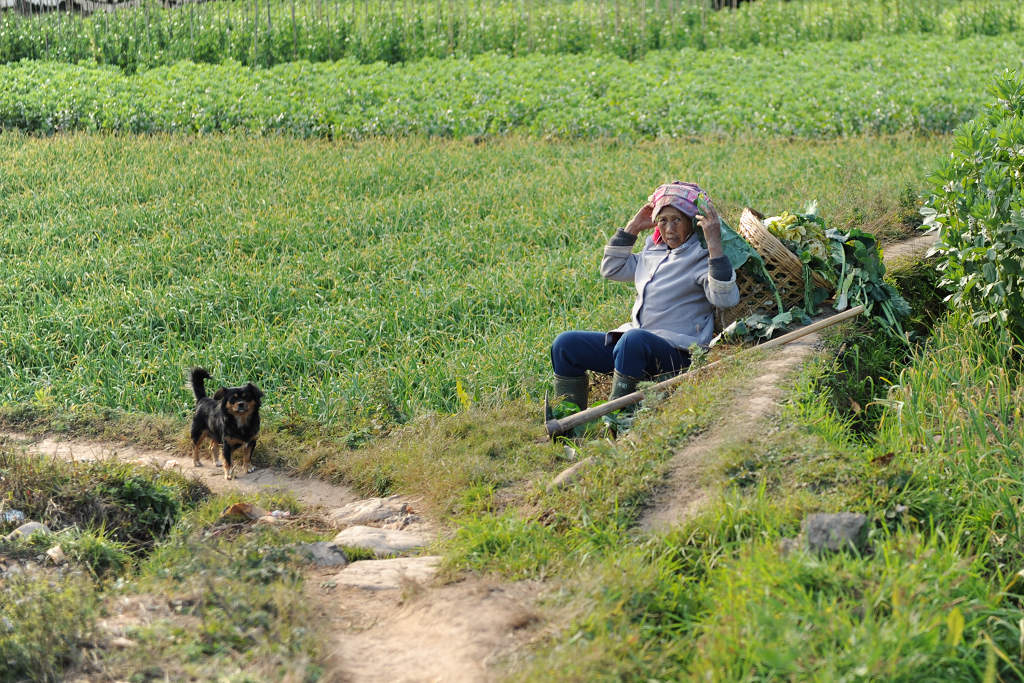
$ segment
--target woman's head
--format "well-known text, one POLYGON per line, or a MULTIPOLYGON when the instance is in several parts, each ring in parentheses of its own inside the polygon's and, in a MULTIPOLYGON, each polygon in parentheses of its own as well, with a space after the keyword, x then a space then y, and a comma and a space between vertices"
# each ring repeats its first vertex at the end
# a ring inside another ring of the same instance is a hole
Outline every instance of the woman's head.
POLYGON ((707 198, 706 194, 697 184, 675 181, 670 183, 659 186, 648 199, 653 207, 652 219, 655 223, 656 229, 653 238, 656 243, 660 242, 665 234, 659 223, 659 219, 670 209, 683 218, 686 228, 684 238, 677 244, 672 244, 666 239, 666 243, 671 249, 686 240, 693 231, 693 220, 699 211, 697 204, 701 197, 707 198))
POLYGON ((660 210, 656 208, 654 222, 660 238, 671 250, 684 243, 693 233, 692 218, 672 205, 665 205, 660 210))

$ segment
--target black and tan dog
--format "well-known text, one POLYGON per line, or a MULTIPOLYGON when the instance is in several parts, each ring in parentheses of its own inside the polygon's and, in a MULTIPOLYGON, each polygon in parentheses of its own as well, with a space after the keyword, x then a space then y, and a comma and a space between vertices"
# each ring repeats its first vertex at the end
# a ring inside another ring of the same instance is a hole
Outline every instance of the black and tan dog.
MULTIPOLYGON (((259 410, 263 393, 252 383, 236 387, 220 387, 211 398, 206 395, 204 380, 211 377, 204 368, 192 368, 191 373, 191 385, 197 401, 191 429, 192 453, 195 466, 201 467, 199 454, 201 444, 205 438, 221 447, 222 458, 225 477, 230 480, 233 476, 235 463, 233 453, 239 450, 245 473, 254 471, 251 460, 260 428, 259 410)), ((214 464, 218 462, 214 449, 214 464)))

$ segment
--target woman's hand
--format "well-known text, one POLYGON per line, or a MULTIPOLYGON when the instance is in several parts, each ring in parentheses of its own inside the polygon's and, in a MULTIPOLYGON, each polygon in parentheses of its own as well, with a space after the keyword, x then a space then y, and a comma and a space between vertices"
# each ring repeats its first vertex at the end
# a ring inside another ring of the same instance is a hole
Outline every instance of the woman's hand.
POLYGON ((655 225, 652 219, 653 209, 653 205, 648 203, 640 208, 624 229, 625 232, 634 235, 638 235, 642 232, 654 228, 655 225))
POLYGON ((709 253, 709 258, 718 258, 724 254, 721 241, 721 224, 719 215, 710 200, 708 200, 700 203, 704 213, 698 213, 695 218, 704 235, 709 253))

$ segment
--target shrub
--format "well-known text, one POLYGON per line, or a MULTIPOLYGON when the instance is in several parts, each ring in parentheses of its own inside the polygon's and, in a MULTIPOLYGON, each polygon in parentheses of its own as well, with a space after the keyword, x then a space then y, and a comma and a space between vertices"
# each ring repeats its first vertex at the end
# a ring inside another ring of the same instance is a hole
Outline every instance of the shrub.
POLYGON ((983 115, 959 127, 955 133, 952 154, 932 178, 934 193, 924 210, 927 224, 939 226, 941 243, 937 250, 941 256, 939 270, 944 274, 940 284, 952 290, 947 299, 970 310, 975 323, 993 322, 1024 340, 1024 172, 1024 77, 1008 69, 995 79, 990 89, 995 98, 983 115))

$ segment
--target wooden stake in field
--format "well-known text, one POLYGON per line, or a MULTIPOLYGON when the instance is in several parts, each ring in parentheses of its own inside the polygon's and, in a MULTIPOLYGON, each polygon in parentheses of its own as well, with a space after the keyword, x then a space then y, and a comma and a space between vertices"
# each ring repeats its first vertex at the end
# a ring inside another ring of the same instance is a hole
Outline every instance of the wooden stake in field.
MULTIPOLYGON (((666 389, 693 378, 727 361, 734 360, 751 352, 769 349, 786 344, 830 326, 856 316, 865 310, 864 305, 860 305, 753 347, 748 348, 722 359, 696 369, 687 371, 668 380, 652 385, 651 390, 666 389)), ((575 427, 625 407, 631 406, 643 400, 644 392, 637 391, 561 419, 549 419, 545 424, 548 436, 552 438, 566 433, 575 427)))

